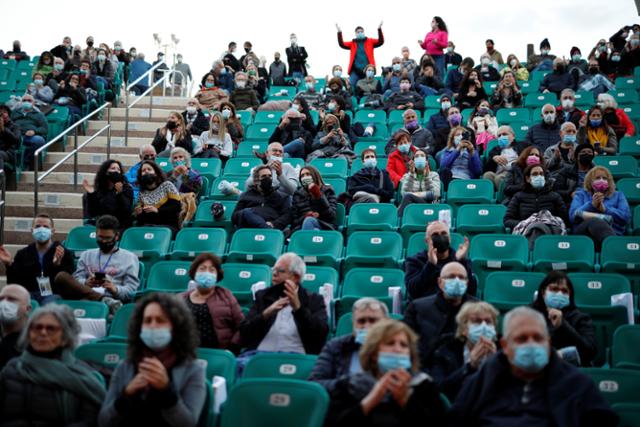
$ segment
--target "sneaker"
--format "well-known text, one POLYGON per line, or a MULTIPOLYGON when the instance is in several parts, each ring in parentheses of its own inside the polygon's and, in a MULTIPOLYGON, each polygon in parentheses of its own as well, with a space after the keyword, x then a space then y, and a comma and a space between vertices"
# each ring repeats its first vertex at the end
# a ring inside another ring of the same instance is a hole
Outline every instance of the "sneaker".
POLYGON ((116 311, 122 307, 123 303, 119 300, 106 296, 102 298, 102 302, 106 304, 109 308, 109 312, 113 315, 116 311))

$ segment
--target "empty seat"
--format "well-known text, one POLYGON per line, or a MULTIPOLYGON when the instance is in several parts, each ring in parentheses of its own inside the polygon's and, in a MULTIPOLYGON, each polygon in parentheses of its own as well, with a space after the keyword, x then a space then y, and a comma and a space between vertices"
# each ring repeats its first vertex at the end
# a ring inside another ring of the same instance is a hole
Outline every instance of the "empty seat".
POLYGON ((268 140, 271 136, 277 126, 277 123, 270 123, 268 124, 253 124, 248 127, 245 134, 245 140, 268 140))
POLYGON ((292 233, 287 251, 293 252, 302 257, 307 264, 322 265, 338 268, 341 260, 344 243, 342 234, 336 231, 322 230, 300 230, 292 233))
POLYGON ((578 106, 585 106, 590 107, 595 104, 595 100, 592 92, 588 91, 577 91, 575 94, 575 105, 578 106))
POLYGON ((64 242, 64 247, 71 252, 74 256, 79 257, 82 252, 88 249, 93 249, 97 247, 95 226, 84 225, 72 228, 69 232, 65 241, 64 242))
POLYGON ((529 258, 529 250, 528 241, 525 237, 520 235, 494 234, 481 234, 473 237, 471 241, 469 257, 472 261, 473 271, 478 277, 481 283, 484 283, 488 274, 497 270, 526 270, 529 258))
POLYGON ((441 210, 442 211, 449 211, 450 218, 453 219, 453 215, 451 206, 447 204, 417 204, 411 204, 406 207, 403 213, 400 230, 403 236, 407 239, 414 233, 420 231, 425 231, 427 226, 430 222, 439 220, 441 210))
POLYGON ((640 158, 640 137, 624 137, 620 140, 619 149, 619 153, 622 155, 630 155, 636 158, 640 158))
POLYGON ((398 265, 402 256, 402 238, 398 233, 390 231, 356 231, 349 236, 346 249, 344 264, 344 269, 346 270, 353 267, 362 266, 394 267, 398 265))
POLYGON ((534 295, 545 276, 543 273, 518 271, 516 272, 494 272, 488 275, 484 285, 483 295, 483 299, 493 305, 499 310, 504 313, 518 306, 531 304, 534 300, 534 295))
POLYGON ((313 159, 309 164, 317 168, 323 178, 325 177, 332 178, 343 178, 347 176, 349 166, 348 161, 344 158, 338 158, 334 159, 313 159))
POLYGON ((638 352, 636 346, 640 341, 640 325, 624 325, 617 328, 613 336, 611 355, 611 363, 613 368, 640 370, 640 352, 638 352))
POLYGON ((115 369, 120 362, 126 359, 127 353, 127 344, 124 342, 96 342, 92 343, 88 343, 80 346, 74 351, 75 355, 78 359, 88 363, 93 366, 101 367, 109 369, 115 369))
POLYGON ((312 371, 317 359, 316 355, 284 353, 260 353, 253 356, 246 365, 243 373, 242 380, 256 378, 278 378, 283 379, 306 380, 312 371))
POLYGON ((325 178, 323 175, 323 180, 326 185, 330 185, 333 189, 336 196, 340 195, 342 193, 346 192, 346 180, 343 178, 325 178))
POLYGON ((224 272, 224 278, 218 284, 223 287, 229 289, 234 295, 240 305, 246 307, 251 305, 253 301, 251 286, 262 281, 267 288, 271 283, 271 269, 269 266, 260 264, 252 264, 226 263, 221 266, 224 272))
POLYGON ((581 370, 593 380, 603 397, 612 405, 620 403, 637 403, 637 393, 640 388, 640 372, 621 369, 591 368, 585 368, 581 370))
POLYGON ((238 176, 240 175, 218 177, 212 184, 210 190, 209 198, 210 198, 216 201, 236 201, 239 197, 236 193, 228 194, 224 194, 222 191, 221 185, 223 181, 227 181, 231 185, 235 187, 241 191, 241 192, 245 191, 245 184, 248 174, 245 176, 238 176))
POLYGON ((616 190, 620 191, 624 194, 627 201, 630 206, 634 206, 640 204, 640 178, 623 178, 616 183, 616 190))
POLYGON ((625 89, 629 89, 636 90, 640 88, 640 80, 633 77, 617 77, 615 80, 615 85, 616 89, 620 90, 625 89))
POLYGON ((224 170, 224 176, 244 176, 246 180, 249 176, 252 169, 262 164, 261 160, 257 158, 232 158, 227 161, 224 170))
POLYGON ((144 265, 146 270, 158 259, 167 255, 170 249, 172 234, 171 228, 163 227, 131 227, 124 231, 120 244, 120 248, 129 250, 134 253, 144 265))
POLYGON ((152 265, 149 273, 144 292, 182 292, 187 290, 188 284, 191 279, 188 274, 191 262, 187 261, 177 261, 159 261, 152 265))
POLYGON ((363 230, 396 230, 398 219, 397 209, 392 203, 361 203, 353 205, 349 213, 347 227, 348 233, 363 230))
POLYGON ((318 293, 321 288, 326 285, 331 285, 333 288, 333 294, 335 297, 338 293, 339 279, 339 275, 337 270, 331 267, 319 266, 311 266, 307 265, 306 271, 303 280, 303 287, 312 292, 318 293))
POLYGON ((376 151, 376 157, 386 157, 385 148, 386 142, 376 142, 362 141, 356 143, 354 148, 354 152, 356 156, 360 157, 363 151, 368 149, 376 151))
POLYGON ((593 271, 595 254, 594 243, 588 236, 582 236, 542 235, 535 240, 532 259, 534 270, 539 271, 559 270, 576 271, 582 271, 586 272, 593 271))
POLYGON ((378 127, 382 126, 386 126, 387 120, 386 112, 383 110, 366 110, 358 110, 355 115, 354 123, 360 123, 365 126, 370 123, 374 123, 378 127))
POLYGON ((245 111, 238 111, 237 110, 236 115, 245 129, 250 125, 252 124, 253 120, 253 113, 250 111, 243 110, 245 111))
POLYGON ((284 241, 284 236, 281 230, 273 229, 255 229, 245 228, 236 231, 232 238, 227 257, 227 262, 241 262, 260 263, 272 265, 281 254, 284 241))
POLYGON ((470 204, 489 203, 495 203, 494 190, 494 186, 491 181, 483 179, 470 179, 472 180, 455 179, 450 182, 447 192, 447 203, 454 205, 470 204))
POLYGON ((525 108, 501 108, 496 114, 496 118, 498 122, 502 125, 507 125, 520 122, 527 123, 531 120, 530 115, 530 111, 525 108))
POLYGON ((117 342, 126 342, 128 335, 128 325, 135 308, 135 304, 124 304, 121 308, 117 310, 111 323, 107 337, 102 341, 117 342))
POLYGON ((281 111, 258 111, 255 115, 254 120, 254 124, 268 124, 279 123, 280 119, 283 114, 281 111))
POLYGON ((218 177, 221 173, 222 163, 220 159, 212 158, 192 158, 191 162, 192 166, 192 169, 196 170, 199 174, 207 177, 212 180, 218 177))
POLYGON ((357 268, 350 270, 345 276, 341 296, 351 296, 362 297, 366 296, 377 297, 389 297, 388 290, 391 287, 399 287, 403 293, 404 289, 404 273, 401 269, 381 268, 357 268))
POLYGON ((614 90, 607 92, 614 97, 618 104, 637 104, 640 100, 637 91, 634 89, 622 89, 618 88, 617 90, 614 90))
POLYGON ((193 225, 197 227, 224 227, 229 233, 232 229, 231 220, 231 216, 237 203, 236 201, 220 200, 204 200, 206 201, 201 201, 197 208, 195 216, 193 220, 193 225), (219 203, 223 206, 224 214, 223 218, 220 220, 215 220, 211 212, 211 208, 214 203, 219 203))
POLYGON ((546 104, 550 104, 555 105, 557 102, 557 98, 556 94, 550 92, 548 93, 530 93, 526 95, 524 101, 524 105, 529 108, 541 107, 546 104))
POLYGON ((235 381, 236 373, 236 359, 233 353, 226 350, 206 348, 197 348, 197 357, 205 366, 205 378, 212 379, 214 375, 224 377, 227 383, 227 390, 231 387, 235 381))
POLYGON ((506 206, 499 204, 470 204, 459 207, 456 219, 456 230, 461 233, 477 234, 480 233, 504 233, 503 219, 506 212, 506 206))
POLYGON ((156 159, 156 163, 160 168, 163 172, 168 173, 173 169, 173 167, 169 158, 165 157, 159 157, 156 159))
POLYGON ((192 227, 188 228, 184 228, 177 233, 172 251, 170 255, 171 259, 192 259, 201 253, 208 252, 212 253, 220 257, 224 255, 227 237, 226 230, 219 228, 211 228, 192 227))
POLYGON ((255 158, 254 151, 260 153, 264 153, 268 146, 268 140, 262 141, 242 141, 237 147, 235 157, 240 158, 255 158))
POLYGON ((621 178, 631 178, 637 175, 638 164, 635 158, 629 155, 617 155, 613 156, 596 156, 593 161, 595 165, 607 167, 611 173, 616 181, 621 178))

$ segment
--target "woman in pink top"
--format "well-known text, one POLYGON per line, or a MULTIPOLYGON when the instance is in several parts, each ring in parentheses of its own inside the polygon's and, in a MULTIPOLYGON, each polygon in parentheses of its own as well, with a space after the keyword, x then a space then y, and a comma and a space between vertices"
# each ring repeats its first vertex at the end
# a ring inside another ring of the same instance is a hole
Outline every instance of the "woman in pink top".
POLYGON ((448 32, 446 24, 440 16, 435 16, 431 23, 432 30, 426 34, 424 41, 418 41, 419 45, 426 51, 426 53, 432 56, 434 60, 441 77, 444 78, 445 74, 444 65, 445 67, 444 55, 443 50, 448 46, 448 32))

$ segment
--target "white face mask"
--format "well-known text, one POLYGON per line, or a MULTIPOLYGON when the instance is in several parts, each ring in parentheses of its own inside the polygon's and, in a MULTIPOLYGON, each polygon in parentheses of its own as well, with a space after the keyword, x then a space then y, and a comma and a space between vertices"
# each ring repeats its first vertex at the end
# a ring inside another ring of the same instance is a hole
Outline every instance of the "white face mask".
POLYGON ((188 106, 187 105, 186 110, 189 114, 194 114, 197 110, 195 106, 188 106))
POLYGON ((19 308, 18 304, 5 299, 5 300, 0 301, 0 323, 5 324, 11 324, 15 323, 18 319, 18 314, 19 308))

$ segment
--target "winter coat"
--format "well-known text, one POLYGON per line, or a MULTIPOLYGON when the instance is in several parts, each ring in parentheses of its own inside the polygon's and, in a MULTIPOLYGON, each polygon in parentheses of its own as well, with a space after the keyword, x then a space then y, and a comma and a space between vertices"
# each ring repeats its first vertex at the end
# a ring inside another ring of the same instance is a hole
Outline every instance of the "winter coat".
POLYGON ((570 72, 558 73, 554 71, 544 76, 543 80, 540 85, 540 92, 547 90, 558 95, 565 89, 568 88, 575 90, 576 88, 576 83, 573 77, 570 72))
POLYGON ((337 218, 336 211, 337 205, 335 193, 332 187, 326 185, 321 188, 321 196, 317 199, 312 196, 306 188, 302 187, 297 190, 294 194, 291 209, 291 217, 290 222, 292 231, 300 229, 308 212, 317 212, 319 215, 318 219, 321 225, 322 229, 331 230, 337 229, 337 218))
POLYGON ((569 223, 566 206, 561 196, 550 188, 552 187, 548 184, 540 190, 534 188, 526 184, 524 190, 517 193, 512 197, 508 205, 503 221, 506 228, 514 229, 518 223, 529 218, 530 216, 543 210, 548 210, 553 216, 560 217, 567 224, 569 223))
POLYGON ((585 112, 575 107, 571 112, 569 112, 567 116, 561 105, 556 107, 556 113, 558 124, 562 125, 562 124, 566 122, 570 122, 574 124, 577 130, 580 127, 579 124, 580 119, 585 115, 585 112))
POLYGON ((441 110, 436 113, 432 114, 429 118, 426 128, 428 130, 433 134, 437 132, 439 129, 446 128, 450 127, 448 122, 447 117, 444 111, 441 110))
MULTIPOLYGON (((606 145, 601 145, 601 150, 605 153, 609 155, 613 155, 617 154, 618 148, 618 143, 615 132, 611 127, 607 126, 606 130, 607 136, 607 140, 606 145)), ((595 146, 595 141, 590 140, 588 136, 588 132, 586 127, 579 127, 577 135, 577 144, 590 143, 594 148, 597 152, 597 149, 595 146)))
POLYGON ((453 401, 457 395, 465 380, 477 371, 469 363, 465 363, 464 356, 466 343, 464 338, 456 338, 454 333, 442 335, 433 346, 432 352, 428 355, 426 363, 422 368, 431 375, 442 393, 446 395, 449 400, 453 401))
POLYGON ((53 257, 58 246, 62 246, 60 242, 55 241, 44 255, 43 260, 43 266, 41 266, 35 242, 21 249, 16 253, 12 264, 6 267, 6 271, 7 283, 18 284, 25 288, 27 291, 38 294, 40 293, 37 279, 41 274, 50 279, 51 284, 53 284, 53 280, 58 273, 63 272, 70 274, 74 273, 74 255, 66 249, 59 266, 53 265, 53 257))
MULTIPOLYGON (((397 131, 404 131, 410 135, 413 147, 421 149, 431 156, 435 156, 437 152, 434 139, 432 132, 425 128, 419 126, 416 130, 410 131, 404 127, 397 131)), ((396 149, 393 135, 391 135, 385 146, 385 152, 388 156, 396 149)))
MULTIPOLYGON (((553 183, 553 190, 562 196, 567 206, 571 205, 572 199, 572 194, 578 189, 579 175, 578 164, 569 164, 558 170, 553 173, 551 179, 553 183)), ((593 164, 588 168, 590 169, 594 166, 593 164)), ((584 171, 585 175, 588 172, 584 171)))
POLYGON ((123 178, 122 184, 123 184, 121 193, 116 193, 115 189, 103 191, 97 189, 92 193, 86 193, 87 205, 87 210, 88 218, 96 218, 105 215, 110 215, 115 216, 118 220, 122 229, 126 229, 132 225, 133 195, 133 190, 130 184, 123 178))
MULTIPOLYGON (((152 144, 158 154, 167 149, 168 141, 165 135, 162 134, 162 128, 158 128, 151 144, 152 144)), ((191 135, 188 132, 183 139, 176 139, 174 136, 174 147, 180 147, 186 150, 189 154, 193 154, 193 143, 191 135)))
POLYGON ((413 155, 417 149, 411 144, 410 152, 406 154, 401 153, 398 149, 395 149, 390 155, 388 159, 386 168, 390 178, 393 183, 395 188, 397 188, 400 181, 404 175, 407 171, 407 163, 413 159, 413 155))
MULTIPOLYGON (((482 163, 479 156, 477 148, 475 149, 473 155, 468 158, 467 164, 466 168, 471 179, 476 179, 481 175, 482 171, 482 163)), ((454 171, 454 163, 461 153, 458 149, 447 149, 442 156, 440 164, 440 169, 444 168, 448 168, 454 171)))
POLYGON ((593 207, 592 202, 593 194, 588 192, 582 187, 575 194, 569 210, 569 216, 575 227, 582 222, 581 218, 575 215, 580 211, 610 215, 613 219, 612 227, 618 235, 624 235, 626 226, 631 221, 631 211, 627 200, 623 192, 615 191, 610 195, 605 197, 603 203, 606 211, 602 212, 593 207))
POLYGON ((327 342, 320 353, 308 380, 316 382, 320 384, 330 393, 334 390, 339 381, 348 378, 350 371, 350 367, 352 355, 360 350, 360 344, 356 343, 353 334, 343 336, 337 337, 327 342))
POLYGON ((424 98, 415 91, 409 91, 407 92, 396 92, 391 94, 387 99, 385 105, 385 109, 389 112, 397 109, 398 106, 404 105, 406 110, 408 108, 405 104, 411 103, 413 104, 412 109, 419 111, 424 111, 424 98))
POLYGON ((410 194, 414 194, 420 197, 424 197, 428 200, 436 200, 440 199, 441 193, 441 185, 440 178, 437 172, 432 171, 427 174, 419 176, 415 173, 408 172, 404 174, 400 182, 399 189, 401 195, 410 194))
POLYGON ((259 191, 252 185, 248 190, 241 194, 232 215, 232 221, 234 225, 239 226, 243 209, 251 208, 253 212, 259 215, 266 221, 272 223, 275 229, 283 229, 289 224, 289 218, 290 200, 288 195, 278 190, 274 190, 270 193, 265 195, 259 191))
MULTIPOLYGON (((364 39, 363 46, 367 57, 368 63, 375 66, 374 49, 383 45, 384 43, 384 37, 381 28, 378 28, 378 39, 366 38, 364 39)), ((348 70, 348 74, 351 74, 356 56, 358 45, 355 39, 349 42, 344 42, 341 30, 337 34, 339 46, 343 49, 350 50, 350 56, 348 70)), ((363 74, 363 70, 355 70, 359 75, 363 74)))
POLYGON ((347 192, 352 196, 359 191, 362 191, 380 196, 380 203, 386 203, 390 202, 394 195, 394 185, 389 176, 388 171, 375 168, 363 168, 347 179, 347 192))
MULTIPOLYGON (((503 148, 497 145, 488 152, 486 161, 484 169, 485 172, 496 172, 498 168, 498 164, 493 160, 493 157, 501 155, 503 148)), ((511 146, 516 152, 518 155, 528 146, 524 143, 515 141, 511 146)), ((513 168, 515 165, 515 160, 512 166, 513 168)))
MULTIPOLYGON (((436 265, 431 264, 428 260, 428 255, 426 249, 413 256, 407 257, 404 264, 405 276, 405 285, 407 292, 408 300, 414 300, 424 297, 434 295, 439 290, 437 281, 441 271, 445 264, 453 261, 457 261, 455 254, 457 248, 449 247, 449 257, 438 261, 436 265)), ((473 274, 471 261, 468 257, 458 261, 465 266, 466 271, 469 278, 468 289, 469 294, 475 295, 477 286, 475 278, 473 274)))
POLYGON ((256 111, 259 106, 259 103, 256 91, 253 89, 248 87, 242 88, 244 89, 237 88, 232 92, 230 98, 229 96, 229 101, 235 106, 237 111, 244 110, 251 108, 256 111))
POLYGON ((556 143, 560 140, 560 128, 557 121, 550 125, 543 122, 538 123, 530 127, 526 134, 525 141, 530 145, 536 146, 542 153, 550 146, 556 143))
POLYGON ((186 110, 181 113, 187 126, 191 122, 190 132, 192 136, 198 137, 204 132, 209 130, 210 125, 208 117, 204 115, 203 111, 199 108, 196 112, 195 117, 190 122, 190 117, 186 110))
POLYGON ((301 46, 295 45, 296 46, 291 46, 286 48, 285 53, 286 53, 289 70, 288 76, 292 77, 292 73, 297 72, 303 73, 304 77, 307 75, 306 64, 306 60, 308 56, 305 48, 301 46))
POLYGON ((27 112, 21 111, 14 111, 11 115, 11 120, 19 129, 23 135, 29 130, 33 130, 35 134, 46 139, 48 132, 48 125, 45 116, 40 112, 33 109, 27 112))
POLYGON ((424 49, 427 54, 436 56, 443 55, 443 50, 447 47, 448 43, 448 32, 439 29, 435 31, 429 31, 425 36, 424 40, 420 43, 420 47, 424 49))

